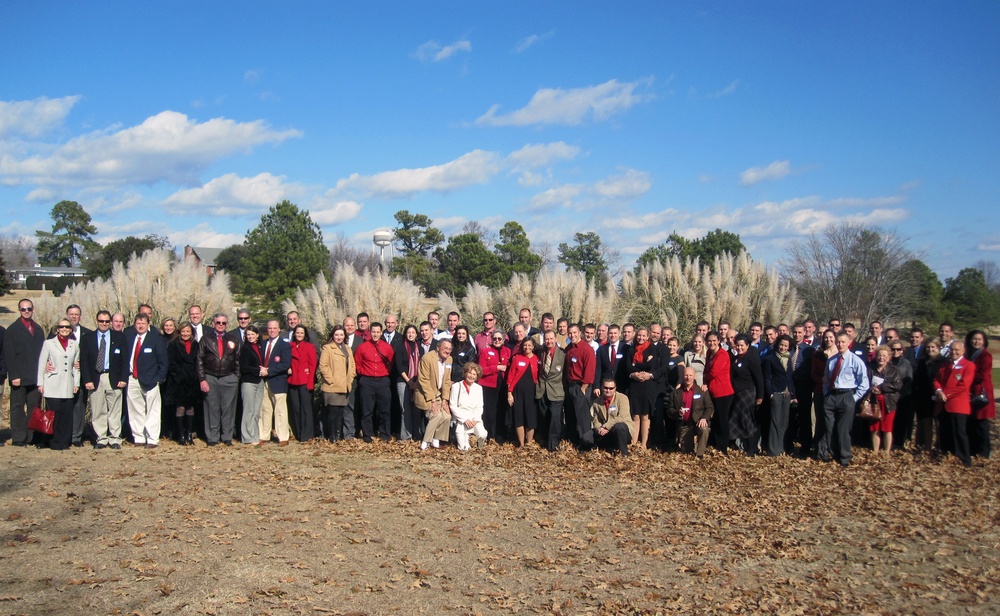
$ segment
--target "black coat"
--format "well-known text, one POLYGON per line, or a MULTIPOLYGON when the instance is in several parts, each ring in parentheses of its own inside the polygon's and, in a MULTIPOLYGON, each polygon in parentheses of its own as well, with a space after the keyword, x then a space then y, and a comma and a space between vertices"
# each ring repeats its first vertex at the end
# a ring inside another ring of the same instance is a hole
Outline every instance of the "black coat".
MULTIPOLYGON (((129 350, 126 346, 125 333, 109 330, 109 343, 107 348, 109 369, 109 384, 116 389, 119 382, 127 382, 128 376, 129 350)), ((99 348, 99 339, 98 332, 87 330, 83 335, 80 345, 81 388, 90 383, 96 388, 100 380, 100 372, 97 365, 99 348)))
POLYGON ((45 334, 40 325, 35 322, 33 326, 34 334, 30 333, 21 320, 17 319, 7 329, 4 336, 3 350, 9 379, 13 380, 20 379, 20 386, 32 386, 37 385, 37 374, 38 362, 42 347, 45 341, 45 334))
POLYGON ((762 359, 763 377, 765 392, 768 397, 775 393, 779 393, 783 392, 787 389, 790 393, 792 398, 797 398, 794 379, 793 377, 794 369, 791 356, 789 358, 786 367, 783 367, 776 351, 768 354, 762 359))
POLYGON ((199 344, 192 339, 190 354, 185 350, 184 342, 178 337, 170 343, 168 347, 169 375, 164 390, 164 406, 176 407, 193 408, 200 399, 200 385, 196 371, 196 366, 199 344))

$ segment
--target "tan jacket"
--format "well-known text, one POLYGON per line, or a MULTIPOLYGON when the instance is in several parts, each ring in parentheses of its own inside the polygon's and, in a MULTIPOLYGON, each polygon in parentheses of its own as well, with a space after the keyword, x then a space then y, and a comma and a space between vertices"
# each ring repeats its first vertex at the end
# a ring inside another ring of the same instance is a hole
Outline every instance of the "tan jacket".
POLYGON ((565 351, 557 347, 551 365, 550 371, 546 373, 544 369, 545 361, 548 353, 548 349, 542 348, 537 352, 538 358, 538 380, 536 384, 536 400, 547 396, 550 401, 559 401, 565 399, 564 380, 565 351))
POLYGON ((636 429, 630 413, 629 399, 624 395, 616 391, 610 407, 606 407, 602 396, 591 405, 592 426, 595 430, 601 427, 610 430, 616 423, 625 423, 628 427, 630 435, 634 440, 636 436, 636 429))
POLYGON ((337 344, 332 342, 323 346, 319 366, 320 373, 322 378, 321 391, 328 393, 340 393, 345 394, 350 392, 356 373, 355 361, 352 353, 348 352, 346 357, 337 344))
POLYGON ((417 386, 413 394, 414 403, 417 408, 424 411, 430 411, 434 402, 438 400, 445 401, 449 399, 451 388, 452 359, 450 357, 446 360, 442 385, 438 387, 439 355, 435 350, 424 355, 419 362, 417 381, 417 386))

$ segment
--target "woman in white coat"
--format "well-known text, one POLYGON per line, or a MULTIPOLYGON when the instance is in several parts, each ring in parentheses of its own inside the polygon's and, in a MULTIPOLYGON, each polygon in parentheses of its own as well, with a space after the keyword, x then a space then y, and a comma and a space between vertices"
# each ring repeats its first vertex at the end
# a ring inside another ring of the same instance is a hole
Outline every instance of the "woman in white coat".
POLYGON ((73 427, 73 399, 80 386, 79 351, 79 342, 71 337, 73 327, 69 320, 61 319, 57 326, 57 335, 45 341, 39 357, 37 379, 39 392, 45 397, 46 407, 54 412, 53 434, 50 440, 50 449, 59 450, 69 449, 71 443, 73 427))
POLYGON ((460 450, 470 450, 469 437, 473 432, 477 438, 477 447, 482 448, 485 444, 487 433, 482 420, 484 407, 483 388, 476 382, 482 374, 482 368, 475 361, 464 364, 463 371, 463 380, 452 385, 449 403, 455 425, 455 434, 457 443, 460 450))

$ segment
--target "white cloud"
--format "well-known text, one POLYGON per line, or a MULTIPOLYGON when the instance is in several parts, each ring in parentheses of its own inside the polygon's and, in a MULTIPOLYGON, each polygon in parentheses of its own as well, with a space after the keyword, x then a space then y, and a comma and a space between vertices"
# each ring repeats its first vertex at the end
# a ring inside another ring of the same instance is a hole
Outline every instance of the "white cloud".
POLYGON ((284 176, 276 176, 265 172, 252 177, 243 177, 230 173, 211 180, 200 187, 178 191, 164 200, 163 204, 180 213, 196 213, 204 215, 227 216, 258 212, 285 199, 301 194, 301 189, 297 186, 284 183, 284 176))
POLYGON ((259 82, 263 71, 253 69, 251 70, 247 70, 244 74, 244 79, 247 83, 251 84, 255 84, 259 82))
POLYGON ((753 167, 743 171, 740 175, 740 183, 745 186, 752 185, 765 180, 774 180, 782 178, 790 174, 791 172, 790 162, 786 160, 782 161, 775 161, 764 167, 753 167))
POLYGON ((321 201, 309 210, 311 219, 317 224, 321 226, 330 226, 349 221, 357 216, 363 207, 360 203, 348 200, 346 201, 340 201, 330 204, 326 204, 321 201))
MULTIPOLYGON (((173 245, 182 247, 188 245, 202 247, 224 248, 234 244, 241 244, 245 239, 245 235, 236 233, 221 233, 212 228, 208 223, 201 223, 192 228, 176 231, 169 231, 166 235, 173 245)), ((158 232, 162 235, 162 229, 158 232)))
POLYGON ((398 198, 411 196, 415 193, 429 191, 447 193, 472 185, 486 183, 502 169, 502 160, 497 153, 480 150, 474 150, 452 161, 439 165, 421 168, 387 171, 368 176, 363 176, 356 173, 345 179, 339 180, 330 195, 357 194, 373 198, 398 198))
POLYGON ((623 174, 596 182, 593 187, 593 192, 605 198, 619 200, 623 199, 627 200, 636 198, 649 191, 651 184, 648 173, 627 168, 623 174))
POLYGON ((562 141, 543 144, 529 144, 509 154, 506 159, 515 169, 532 168, 545 166, 558 159, 569 160, 577 157, 581 151, 579 147, 569 145, 562 141))
POLYGON ((984 251, 1000 251, 1000 242, 991 244, 987 244, 983 243, 978 245, 977 249, 984 251))
POLYGON ((637 93, 638 89, 651 86, 653 79, 648 78, 632 82, 622 83, 615 80, 592 86, 572 89, 547 88, 538 90, 525 107, 504 115, 498 115, 499 104, 493 106, 476 120, 476 124, 490 126, 524 126, 538 124, 578 125, 587 120, 602 121, 639 103, 651 100, 653 95, 637 93))
POLYGON ((447 59, 461 51, 468 52, 472 52, 472 46, 470 40, 462 39, 444 47, 436 41, 428 41, 421 45, 416 51, 414 55, 418 59, 425 62, 429 61, 438 62, 447 59))
POLYGON ((736 79, 724 88, 711 94, 710 97, 715 98, 719 98, 727 96, 733 94, 737 90, 740 80, 736 79))
POLYGON ((538 34, 532 34, 518 41, 514 48, 514 53, 522 53, 526 51, 537 43, 554 35, 555 31, 553 30, 540 35, 538 34))
POLYGON ((38 137, 60 124, 69 113, 75 104, 80 101, 82 97, 77 95, 51 99, 43 97, 28 101, 0 101, 0 137, 9 134, 20 134, 32 137, 38 137))
POLYGON ((615 225, 620 228, 626 229, 645 230, 654 229, 670 225, 675 223, 680 219, 685 219, 689 216, 681 214, 677 209, 669 208, 661 211, 637 215, 630 215, 620 216, 616 218, 615 225))
POLYGON ((518 184, 523 187, 537 186, 541 184, 543 180, 543 176, 541 174, 529 171, 525 171, 518 177, 518 184))
POLYGON ((0 137, 10 134, 26 135, 30 137, 37 137, 46 133, 60 124, 82 97, 78 96, 65 96, 61 98, 47 98, 43 96, 29 101, 0 101, 0 137))
POLYGON ((584 186, 577 184, 568 184, 551 188, 534 196, 531 201, 530 208, 534 210, 551 208, 552 207, 568 207, 573 205, 575 198, 583 192, 584 186))
POLYGON ((29 183, 41 185, 77 185, 171 182, 181 184, 196 183, 198 173, 220 158, 247 151, 258 145, 281 142, 288 138, 302 136, 298 130, 275 131, 262 121, 238 122, 223 118, 215 118, 201 123, 175 111, 165 111, 147 119, 140 125, 118 130, 99 131, 78 137, 56 148, 49 154, 33 156, 20 160, 8 155, 0 157, 0 176, 4 177, 3 183, 14 185, 29 183))
POLYGON ((871 198, 838 198, 827 201, 826 204, 831 207, 877 207, 893 205, 897 205, 906 201, 906 197, 899 195, 894 196, 871 198))

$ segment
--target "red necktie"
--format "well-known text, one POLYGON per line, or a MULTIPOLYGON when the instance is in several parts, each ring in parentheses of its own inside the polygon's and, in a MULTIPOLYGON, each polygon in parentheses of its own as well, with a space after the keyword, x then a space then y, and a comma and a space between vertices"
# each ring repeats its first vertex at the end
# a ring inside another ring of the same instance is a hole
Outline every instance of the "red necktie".
POLYGON ((223 338, 221 334, 217 334, 217 339, 218 351, 220 359, 224 356, 224 345, 223 338))
POLYGON ((610 358, 612 370, 614 370, 616 365, 616 350, 614 345, 609 345, 610 353, 610 358))
POLYGON ((841 370, 844 355, 842 354, 838 354, 838 358, 833 371, 830 386, 831 389, 835 388, 836 382, 841 370))
POLYGON ((137 336, 134 354, 133 357, 133 365, 132 374, 133 378, 138 379, 138 361, 140 354, 142 343, 142 336, 137 336))
POLYGON ((266 367, 268 366, 269 358, 271 352, 273 341, 269 340, 266 346, 266 350, 263 359, 263 366, 266 367))

